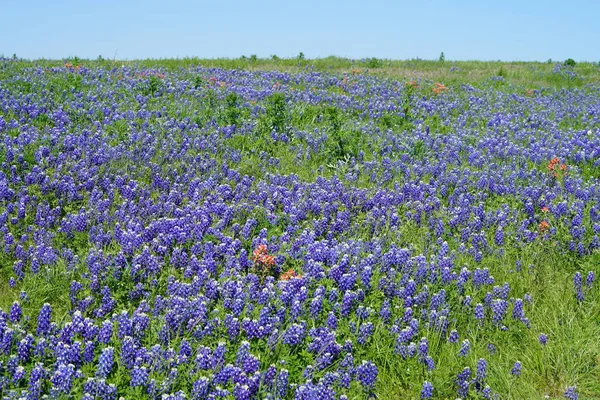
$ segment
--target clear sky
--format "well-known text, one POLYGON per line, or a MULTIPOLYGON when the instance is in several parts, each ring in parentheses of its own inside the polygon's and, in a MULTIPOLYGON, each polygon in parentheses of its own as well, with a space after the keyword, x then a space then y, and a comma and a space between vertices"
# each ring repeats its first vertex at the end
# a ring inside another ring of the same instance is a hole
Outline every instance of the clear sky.
POLYGON ((411 1, 355 0, 338 1, 316 0, 213 0, 162 0, 0 0, 0 55, 11 56, 15 53, 20 57, 61 59, 65 57, 135 59, 144 58, 189 57, 211 58, 224 57, 235 58, 245 55, 293 57, 303 52, 308 59, 334 55, 353 58, 375 57, 393 59, 437 59, 443 50, 447 60, 472 60, 537 61, 574 59, 578 61, 600 61, 600 0, 557 0, 415 0, 411 1))

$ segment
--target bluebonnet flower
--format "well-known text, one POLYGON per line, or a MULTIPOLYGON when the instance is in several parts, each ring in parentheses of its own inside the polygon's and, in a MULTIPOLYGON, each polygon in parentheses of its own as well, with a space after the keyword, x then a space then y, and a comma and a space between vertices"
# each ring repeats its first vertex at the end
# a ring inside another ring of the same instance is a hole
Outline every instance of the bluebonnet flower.
POLYGON ((362 345, 364 345, 372 334, 374 330, 374 325, 370 322, 369 322, 360 326, 358 334, 358 337, 357 342, 362 345))
POLYGON ((42 388, 43 381, 47 374, 43 366, 39 364, 35 364, 37 365, 33 368, 30 373, 28 385, 28 389, 29 394, 28 398, 35 399, 40 397, 42 388))
POLYGON ((289 373, 286 369, 282 369, 277 375, 276 386, 276 392, 278 396, 282 398, 286 396, 288 390, 289 380, 289 373))
POLYGON ((521 320, 524 316, 523 307, 523 300, 521 299, 516 299, 514 303, 512 316, 515 319, 521 320))
POLYGON ((108 320, 104 320, 106 321, 103 321, 102 325, 98 334, 98 340, 100 343, 107 344, 112 340, 113 330, 113 323, 108 320))
POLYGON ((299 323, 301 324, 294 323, 284 334, 282 342, 289 345, 296 345, 301 344, 303 340, 305 335, 306 325, 305 323, 299 323))
POLYGON ((13 322, 19 322, 21 319, 22 315, 22 311, 21 306, 19 302, 15 301, 11 307, 10 310, 9 315, 9 319, 13 322))
POLYGON ((496 231, 494 239, 497 246, 503 246, 505 241, 504 232, 502 228, 503 227, 498 227, 496 231))
POLYGON ((427 381, 426 380, 423 384, 421 392, 421 399, 429 399, 433 397, 433 392, 434 388, 432 383, 427 381))
POLYGON ((223 365, 225 360, 226 347, 224 343, 219 343, 216 347, 213 353, 212 358, 212 369, 214 369, 221 365, 223 365))
POLYGON ((480 321, 482 321, 483 320, 485 316, 484 312, 484 308, 482 304, 480 303, 478 303, 475 307, 474 312, 475 318, 480 321))
POLYGON ((122 365, 129 369, 133 368, 136 354, 136 346, 134 342, 132 337, 126 336, 123 340, 121 344, 120 359, 122 365))
POLYGON ((471 347, 470 342, 468 339, 464 339, 462 343, 461 348, 459 352, 459 356, 464 357, 465 357, 469 354, 470 350, 471 347))
POLYGON ((543 333, 541 333, 538 339, 540 344, 542 345, 546 345, 547 343, 547 335, 543 333))
POLYGON ((427 338, 423 337, 420 342, 418 346, 418 353, 419 359, 423 362, 428 355, 429 349, 429 344, 427 338))
POLYGON ((250 400, 252 397, 250 389, 248 385, 246 385, 236 384, 233 390, 233 394, 235 399, 238 400, 250 400))
POLYGON ((314 384, 310 382, 307 383, 299 386, 296 392, 295 397, 296 400, 333 400, 336 398, 335 393, 332 389, 320 383, 314 384))
POLYGON ((34 339, 32 335, 28 335, 20 341, 17 351, 18 358, 21 363, 26 363, 29 361, 31 353, 33 349, 34 339))
POLYGON ((462 398, 468 395, 471 378, 472 373, 469 367, 465 367, 462 372, 458 374, 455 381, 458 387, 458 396, 462 398))
POLYGON ((363 387, 368 388, 373 388, 375 384, 377 378, 378 372, 376 365, 368 361, 363 361, 357 368, 356 366, 357 379, 363 387))
POLYGON ((71 364, 66 365, 64 364, 59 364, 56 370, 50 380, 52 385, 51 389, 51 393, 59 393, 70 394, 74 380, 77 374, 76 375, 75 367, 71 364))
POLYGON ((427 356, 424 361, 424 363, 428 370, 431 371, 435 369, 435 363, 432 357, 431 356, 427 356))
POLYGON ((576 272, 573 280, 576 293, 576 298, 579 302, 583 301, 585 296, 583 292, 582 285, 583 287, 583 280, 582 275, 580 272, 576 272))
POLYGON ((516 377, 519 377, 521 374, 522 366, 521 362, 517 361, 518 362, 515 362, 512 369, 511 370, 511 374, 516 377))
POLYGON ((268 387, 272 387, 273 384, 277 373, 276 365, 271 364, 263 374, 263 384, 267 386, 268 387))
POLYGON ((457 331, 456 330, 452 330, 449 335, 448 340, 448 342, 453 343, 457 343, 459 339, 459 335, 457 331))
POLYGON ((577 393, 577 389, 576 386, 570 386, 569 388, 568 386, 564 393, 564 398, 570 400, 578 400, 579 397, 577 393))
POLYGON ((485 359, 481 358, 480 358, 477 363, 476 380, 477 381, 481 383, 485 380, 487 372, 487 363, 485 359))
POLYGON ((203 399, 207 397, 210 389, 210 380, 205 377, 200 377, 193 383, 191 395, 192 399, 197 400, 203 399))
POLYGON ((99 357, 98 362, 96 373, 97 376, 103 378, 107 378, 111 372, 113 367, 114 357, 113 359, 114 353, 114 349, 111 347, 105 347, 102 351, 99 357))
POLYGON ((492 319, 495 324, 500 324, 504 318, 505 315, 507 311, 508 306, 508 302, 505 300, 501 299, 497 299, 493 301, 492 302, 491 308, 492 308, 493 315, 492 319))
POLYGON ((19 382, 20 381, 25 378, 26 372, 24 367, 22 366, 18 366, 13 373, 12 377, 12 381, 15 386, 18 386, 19 382))
POLYGON ((134 367, 132 371, 131 372, 131 380, 130 385, 133 387, 141 386, 145 386, 148 380, 149 374, 148 370, 143 366, 139 367, 134 367))
POLYGON ((86 341, 83 352, 83 363, 92 363, 95 357, 95 350, 96 342, 92 341, 86 341))
POLYGON ((589 271, 586 277, 586 285, 590 288, 595 280, 595 274, 593 271, 589 271))
POLYGON ((491 388, 487 385, 486 385, 481 392, 482 397, 485 399, 490 399, 492 395, 492 392, 491 388))

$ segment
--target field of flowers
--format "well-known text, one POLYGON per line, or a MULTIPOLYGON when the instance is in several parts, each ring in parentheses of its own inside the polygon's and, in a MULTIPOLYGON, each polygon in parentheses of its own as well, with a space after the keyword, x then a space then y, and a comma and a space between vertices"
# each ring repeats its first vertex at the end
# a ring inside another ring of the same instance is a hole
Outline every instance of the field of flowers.
POLYGON ((364 71, 321 72, 306 68, 295 72, 257 71, 190 66, 174 68, 89 64, 39 65, 0 59, 0 395, 9 399, 317 399, 473 399, 600 398, 600 297, 597 279, 600 263, 600 85, 575 88, 534 88, 512 85, 497 75, 471 85, 377 77, 364 71))

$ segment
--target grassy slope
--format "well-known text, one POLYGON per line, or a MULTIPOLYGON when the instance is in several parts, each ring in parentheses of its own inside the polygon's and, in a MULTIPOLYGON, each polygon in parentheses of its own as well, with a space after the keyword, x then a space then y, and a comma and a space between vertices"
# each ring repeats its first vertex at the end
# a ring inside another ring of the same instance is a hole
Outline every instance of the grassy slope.
MULTIPOLYGON (((490 268, 498 283, 509 282, 515 292, 530 292, 535 300, 535 308, 528 314, 535 329, 518 331, 508 338, 505 333, 485 336, 473 325, 468 338, 481 347, 475 347, 466 361, 459 359, 449 346, 439 346, 444 353, 435 356, 441 361, 434 375, 430 375, 417 364, 402 364, 384 361, 393 358, 392 352, 394 344, 383 341, 373 346, 377 353, 365 355, 387 366, 382 369, 378 389, 381 399, 412 398, 417 395, 424 378, 432 379, 436 387, 449 386, 454 378, 449 372, 457 370, 458 364, 474 366, 479 358, 487 358, 490 366, 490 384, 496 391, 516 399, 539 398, 544 395, 560 398, 566 385, 575 384, 590 398, 600 398, 595 395, 600 392, 600 343, 597 339, 599 334, 600 298, 596 292, 590 294, 583 304, 577 304, 572 295, 572 277, 575 270, 594 270, 598 275, 600 260, 592 257, 580 262, 557 255, 550 255, 541 248, 528 248, 509 253, 502 259, 489 257, 483 264, 490 268), (496 369, 509 367, 517 359, 524 363, 523 375, 518 381, 510 378, 509 371, 496 371, 496 369), (521 259, 524 266, 532 265, 531 269, 525 267, 522 272, 510 272, 507 267, 514 265, 516 259, 521 259), (542 352, 537 341, 540 331, 549 334, 549 342, 542 352), (483 343, 495 343, 500 350, 491 356, 483 343), (413 368, 413 371, 403 370, 400 376, 397 368, 413 368)), ((592 64, 578 64, 575 68, 578 78, 570 79, 550 74, 555 64, 539 63, 464 62, 440 62, 419 60, 403 61, 383 61, 381 67, 368 68, 368 62, 352 62, 346 59, 328 58, 316 60, 204 60, 194 59, 172 60, 110 61, 70 60, 87 65, 102 64, 109 65, 134 64, 147 67, 184 68, 199 64, 212 67, 299 71, 308 68, 348 73, 354 71, 403 79, 422 78, 449 84, 476 83, 500 75, 513 84, 528 87, 570 87, 600 83, 600 68, 592 64), (457 67, 457 71, 450 72, 450 67, 457 67)), ((57 266, 57 270, 36 276, 29 275, 20 288, 26 290, 30 298, 30 311, 37 310, 45 301, 68 302, 67 290, 72 277, 57 273, 65 266, 57 266)), ((318 166, 313 162, 298 166, 292 154, 280 154, 283 170, 316 171, 318 166)), ((5 311, 18 296, 18 291, 9 289, 4 278, 0 282, 0 307, 5 311)), ((405 241, 419 243, 418 232, 406 232, 405 241)), ((37 61, 41 65, 61 65, 64 61, 37 61)), ((311 180, 315 175, 307 172, 303 178, 311 180)), ((377 302, 381 299, 368 299, 377 302)))

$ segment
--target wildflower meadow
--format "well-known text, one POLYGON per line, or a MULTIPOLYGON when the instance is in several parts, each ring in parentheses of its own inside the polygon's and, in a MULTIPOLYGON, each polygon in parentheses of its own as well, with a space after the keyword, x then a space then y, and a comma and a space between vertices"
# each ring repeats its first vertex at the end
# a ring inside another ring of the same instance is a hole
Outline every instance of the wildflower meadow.
POLYGON ((301 399, 599 399, 600 387, 600 80, 589 78, 599 66, 556 64, 478 69, 477 64, 375 61, 282 61, 280 65, 246 59, 224 65, 176 60, 129 62, 68 60, 39 62, 2 58, 0 64, 0 397, 7 399, 301 399))

